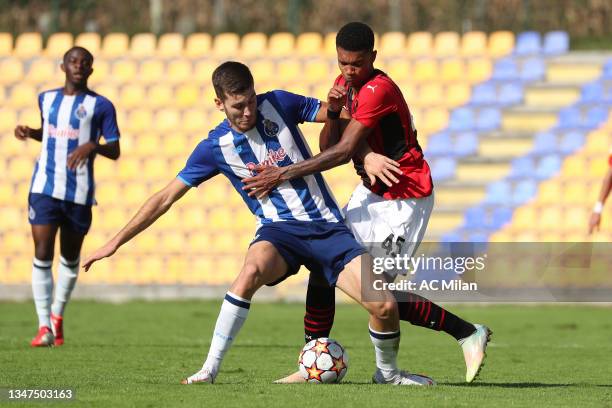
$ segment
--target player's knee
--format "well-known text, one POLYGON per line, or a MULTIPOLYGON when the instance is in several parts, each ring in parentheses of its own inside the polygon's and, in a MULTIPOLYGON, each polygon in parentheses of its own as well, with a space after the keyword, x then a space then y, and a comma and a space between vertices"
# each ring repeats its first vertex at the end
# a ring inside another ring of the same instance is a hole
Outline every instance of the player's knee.
POLYGON ((370 311, 373 316, 379 320, 389 321, 398 319, 398 314, 397 303, 393 301, 386 301, 384 302, 378 302, 374 304, 370 311))
POLYGON ((53 260, 54 250, 53 244, 45 241, 35 241, 35 257, 40 260, 53 260))
POLYGON ((238 295, 249 299, 254 294, 256 290, 264 284, 261 270, 256 264, 246 263, 243 267, 236 282, 232 291, 238 295))

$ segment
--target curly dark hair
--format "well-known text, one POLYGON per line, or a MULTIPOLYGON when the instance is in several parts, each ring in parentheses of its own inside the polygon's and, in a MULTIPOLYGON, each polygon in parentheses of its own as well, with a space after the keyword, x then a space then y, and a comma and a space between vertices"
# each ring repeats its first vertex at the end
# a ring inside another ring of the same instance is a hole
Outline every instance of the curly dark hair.
POLYGON ((372 29, 364 23, 360 22, 350 22, 342 27, 338 32, 336 38, 336 46, 344 49, 348 51, 372 51, 374 47, 374 34, 372 29))

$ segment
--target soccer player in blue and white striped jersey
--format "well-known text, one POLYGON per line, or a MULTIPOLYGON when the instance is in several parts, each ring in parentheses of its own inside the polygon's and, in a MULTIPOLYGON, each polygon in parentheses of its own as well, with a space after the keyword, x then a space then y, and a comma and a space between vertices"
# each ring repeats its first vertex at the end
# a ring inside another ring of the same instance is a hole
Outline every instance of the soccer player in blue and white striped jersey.
POLYGON ((93 55, 83 47, 73 47, 65 53, 61 67, 66 77, 64 87, 43 92, 39 96, 38 101, 41 114, 41 128, 35 129, 20 125, 15 128, 15 136, 22 141, 31 138, 42 143, 41 153, 37 161, 31 183, 28 215, 35 247, 35 256, 33 262, 32 283, 33 295, 39 320, 39 332, 32 342, 32 346, 63 345, 63 313, 77 280, 81 248, 84 238, 90 227, 92 215, 91 207, 95 203, 93 163, 97 154, 115 160, 120 156, 119 133, 114 106, 109 100, 87 88, 87 81, 93 70, 93 55), (58 229, 60 233, 60 260, 54 298, 52 268, 55 240, 58 229), (105 139, 106 144, 99 144, 101 137, 105 139))
POLYGON ((398 369, 396 360, 400 335, 397 305, 391 294, 383 289, 375 299, 363 299, 361 289, 362 261, 364 265, 364 276, 369 277, 371 258, 344 224, 340 210, 320 173, 291 180, 276 187, 264 198, 251 197, 243 188, 242 178, 249 177, 259 165, 285 166, 306 160, 312 156, 298 127, 304 121, 324 122, 327 114, 327 103, 283 91, 274 91, 256 95, 253 78, 247 66, 237 62, 225 62, 213 72, 213 84, 217 97, 214 102, 227 117, 195 149, 183 169, 166 187, 151 197, 127 225, 109 242, 86 259, 83 266, 86 270, 96 261, 114 254, 120 247, 153 223, 190 189, 219 174, 226 175, 260 224, 247 253, 243 267, 225 296, 216 324, 209 352, 201 370, 181 382, 185 384, 214 382, 224 357, 247 317, 252 297, 261 286, 277 284, 304 266, 331 286, 336 286, 363 305, 370 314, 370 334, 375 350, 377 368, 397 384, 417 383, 427 385, 434 383, 429 377, 406 374, 398 369))

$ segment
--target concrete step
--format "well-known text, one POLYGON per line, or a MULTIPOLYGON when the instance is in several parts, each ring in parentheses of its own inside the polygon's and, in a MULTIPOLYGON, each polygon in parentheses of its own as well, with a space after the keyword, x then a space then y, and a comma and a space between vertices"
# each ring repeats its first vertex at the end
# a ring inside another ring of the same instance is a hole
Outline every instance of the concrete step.
POLYGON ((494 158, 506 157, 510 155, 518 156, 523 155, 531 149, 533 145, 533 138, 524 138, 520 137, 516 138, 509 137, 499 138, 485 138, 480 138, 480 145, 479 143, 478 153, 480 156, 494 158))
POLYGON ((504 110, 502 113, 502 130, 506 131, 525 132, 537 132, 551 127, 557 123, 558 119, 558 108, 552 107, 543 107, 519 106, 504 110))
POLYGON ((536 107, 549 107, 560 108, 574 103, 580 96, 582 82, 563 83, 551 82, 544 82, 528 86, 525 90, 525 96, 524 105, 536 107))

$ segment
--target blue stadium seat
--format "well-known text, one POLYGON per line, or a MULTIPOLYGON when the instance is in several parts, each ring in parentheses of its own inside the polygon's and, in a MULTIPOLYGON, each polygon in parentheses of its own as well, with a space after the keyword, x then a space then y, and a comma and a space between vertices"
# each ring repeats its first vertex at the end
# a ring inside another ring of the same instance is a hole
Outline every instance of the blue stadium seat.
POLYGON ((523 56, 539 54, 541 51, 541 36, 538 32, 532 31, 521 32, 517 37, 516 46, 514 51, 515 55, 523 56))
POLYGON ((526 179, 520 181, 516 184, 513 192, 511 198, 511 203, 517 206, 525 203, 535 196, 537 192, 537 184, 534 180, 530 179, 526 179))
POLYGON ((498 102, 496 87, 494 83, 490 82, 486 82, 477 85, 473 88, 472 95, 470 101, 472 104, 481 105, 487 105, 494 104, 498 102))
POLYGON ((571 131, 564 134, 559 145, 559 149, 563 154, 568 155, 574 152, 580 148, 585 144, 585 136, 583 132, 575 131, 571 131))
POLYGON ((549 132, 538 132, 534 138, 534 143, 533 147, 532 152, 539 155, 543 155, 547 154, 556 153, 558 149, 558 143, 556 134, 549 132))
POLYGON ((453 131, 461 131, 470 130, 475 127, 475 117, 474 113, 472 109, 468 107, 462 107, 452 110, 449 123, 449 129, 453 131))
POLYGON ((536 168, 535 162, 533 156, 522 156, 512 160, 510 173, 508 177, 510 179, 519 179, 533 177, 533 174, 536 168))
POLYGON ((522 64, 520 72, 520 76, 521 80, 526 81, 534 81, 542 79, 545 76, 546 68, 544 61, 541 58, 534 57, 526 59, 522 64))
POLYGON ((473 232, 468 235, 468 242, 479 242, 481 243, 488 242, 488 234, 487 234, 483 232, 473 232))
POLYGON ((513 213, 512 207, 502 206, 501 207, 497 207, 493 209, 491 216, 491 220, 489 226, 491 230, 496 230, 500 228, 507 223, 511 221, 513 213))
POLYGON ((461 242, 462 240, 462 236, 460 233, 452 231, 453 232, 449 232, 442 235, 440 241, 441 243, 456 242, 461 242))
POLYGON ((551 31, 546 34, 544 38, 543 53, 548 56, 558 55, 566 53, 569 51, 570 39, 568 33, 564 31, 551 31))
POLYGON ((552 154, 543 157, 540 159, 535 169, 535 177, 540 180, 551 178, 553 176, 560 170, 562 162, 561 158, 558 155, 552 154))
POLYGON ((516 61, 511 58, 505 58, 497 61, 495 64, 492 76, 492 79, 497 80, 516 80, 520 79, 519 70, 516 61))
POLYGON ((608 83, 603 85, 603 102, 607 104, 612 104, 612 83, 608 83))
POLYGON ((479 111, 476 122, 476 129, 483 131, 490 131, 499 128, 501 124, 501 113, 499 109, 493 108, 484 108, 479 111))
POLYGON ((602 102, 604 98, 604 89, 603 85, 600 81, 596 81, 584 85, 581 91, 581 102, 598 103, 602 102))
POLYGON ((568 128, 579 128, 583 127, 582 113, 580 109, 574 106, 570 107, 564 108, 559 111, 558 118, 557 128, 561 129, 568 128))
POLYGON ((436 181, 446 180, 454 177, 456 172, 456 162, 453 158, 447 157, 439 158, 432 161, 431 166, 432 174, 432 178, 436 181))
POLYGON ((452 155, 453 153, 451 138, 449 134, 445 132, 441 132, 431 136, 428 140, 426 154, 430 156, 437 156, 452 155))
POLYGON ((472 132, 461 132, 455 136, 453 146, 454 154, 461 157, 477 153, 479 142, 478 136, 472 132))
POLYGON ((607 79, 612 79, 612 59, 610 59, 604 64, 602 78, 607 79))
POLYGON ((593 128, 598 127, 602 123, 607 120, 609 112, 607 107, 600 106, 596 106, 589 109, 587 113, 586 120, 586 124, 585 122, 586 127, 593 128))
POLYGON ((500 88, 498 101, 500 105, 506 106, 511 105, 518 104, 523 101, 524 92, 523 88, 521 84, 517 82, 508 82, 503 84, 500 88))
POLYGON ((502 204, 507 203, 512 192, 512 188, 511 183, 505 180, 501 180, 492 183, 488 185, 484 202, 488 204, 502 204))
POLYGON ((487 211, 482 206, 470 207, 472 208, 467 209, 464 215, 464 227, 467 229, 481 229, 486 227, 487 211))

